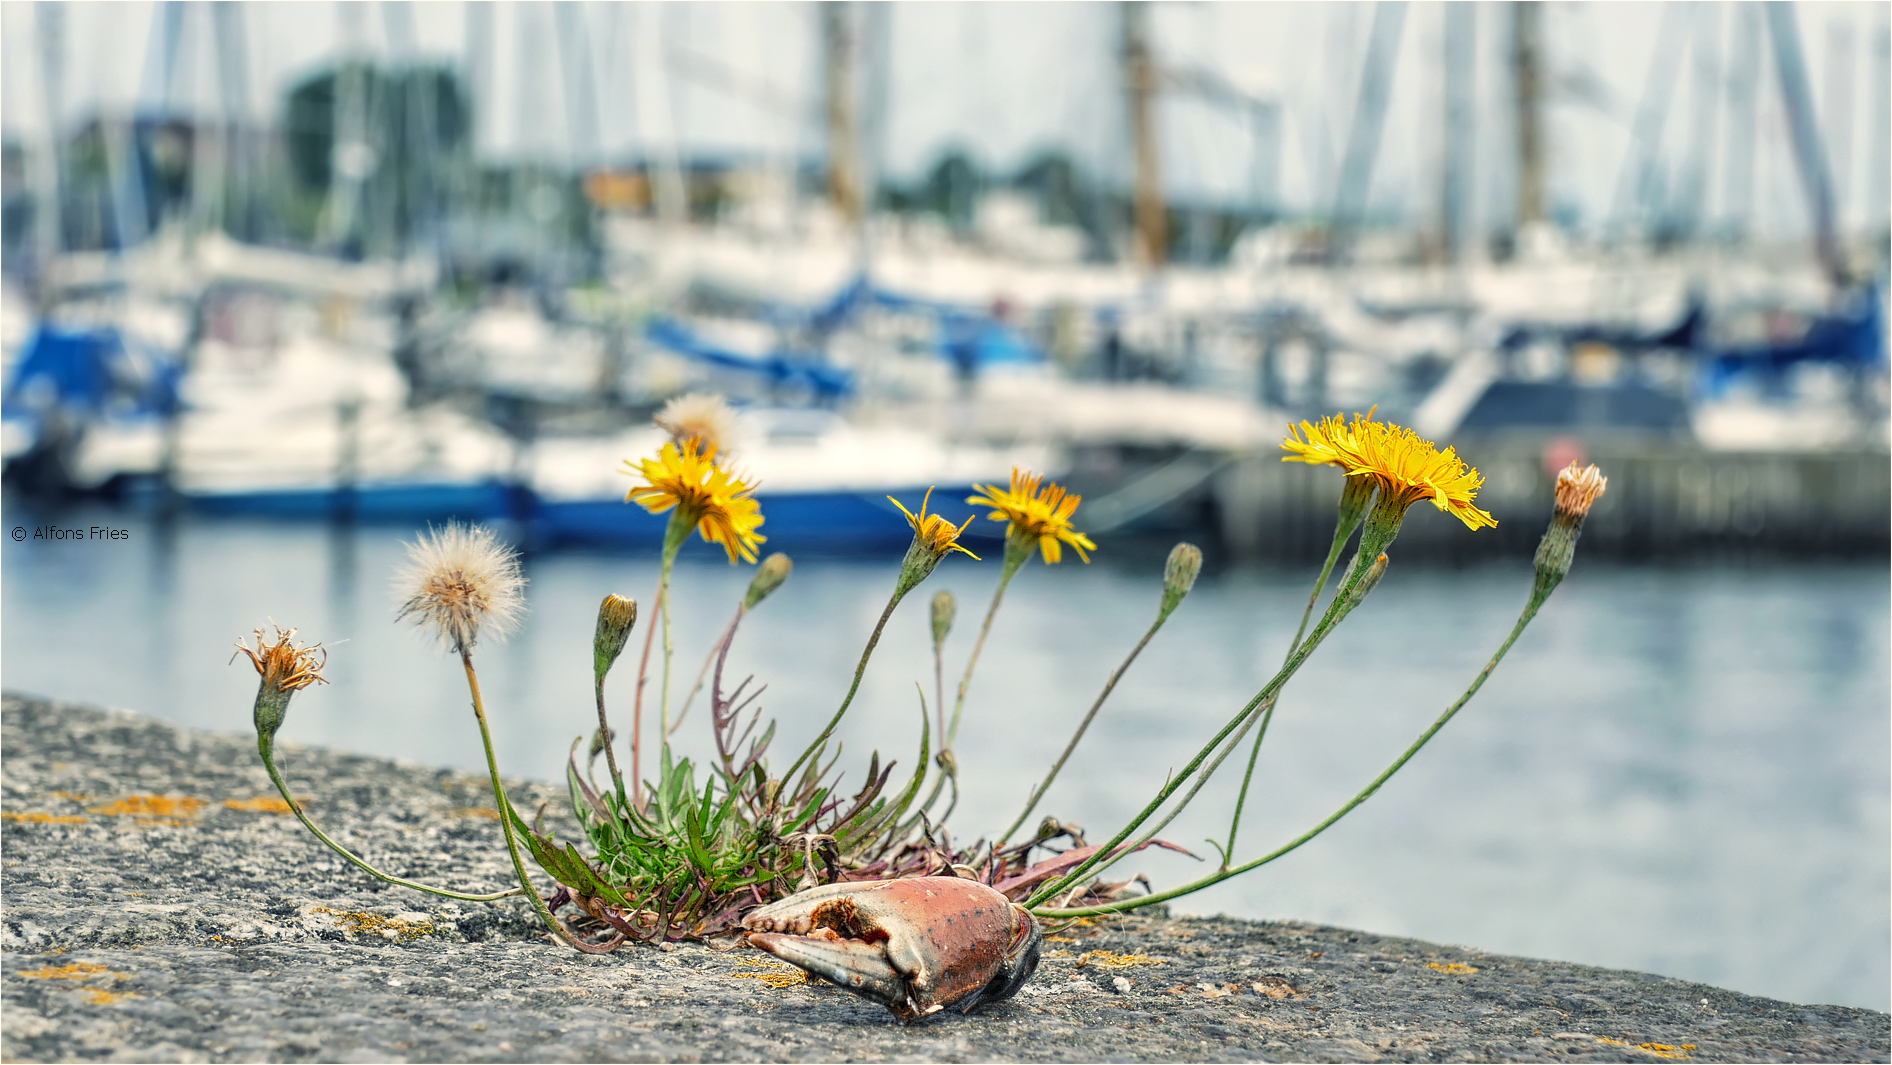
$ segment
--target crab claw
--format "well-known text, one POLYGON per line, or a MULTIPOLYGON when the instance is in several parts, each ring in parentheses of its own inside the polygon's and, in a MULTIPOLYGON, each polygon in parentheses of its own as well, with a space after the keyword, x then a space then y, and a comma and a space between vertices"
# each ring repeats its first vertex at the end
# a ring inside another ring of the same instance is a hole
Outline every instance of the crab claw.
POLYGON ((742 922, 753 945, 830 982, 885 1005, 905 1022, 951 1007, 964 1011, 1011 997, 1035 972, 1042 948, 1041 933, 1032 915, 993 889, 975 881, 950 877, 926 877, 894 880, 835 884, 812 888, 751 912, 742 922))

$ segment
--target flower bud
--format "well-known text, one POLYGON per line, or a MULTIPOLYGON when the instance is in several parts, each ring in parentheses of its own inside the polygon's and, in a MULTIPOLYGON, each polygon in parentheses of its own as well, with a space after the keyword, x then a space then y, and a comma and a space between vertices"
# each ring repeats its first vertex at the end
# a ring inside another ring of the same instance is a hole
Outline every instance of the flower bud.
POLYGON ((1389 556, 1382 552, 1361 576, 1358 582, 1349 593, 1344 612, 1349 612, 1360 604, 1364 599, 1377 585, 1383 577, 1389 565, 1389 556))
POLYGON ((745 611, 753 608, 783 583, 789 576, 792 570, 792 561, 786 554, 777 552, 768 556, 758 569, 743 600, 743 607, 745 611))
POLYGON ((1193 587, 1201 570, 1202 562, 1202 551, 1193 544, 1182 542, 1174 547, 1168 557, 1165 568, 1161 612, 1165 616, 1172 612, 1193 587))
POLYGON ((599 608, 594 637, 594 669, 596 679, 601 682, 621 653, 637 620, 637 606, 634 600, 623 598, 613 594, 605 597, 599 608))
POLYGON ((951 591, 942 590, 933 597, 931 604, 931 629, 934 646, 936 651, 941 647, 953 624, 956 614, 956 600, 951 591))

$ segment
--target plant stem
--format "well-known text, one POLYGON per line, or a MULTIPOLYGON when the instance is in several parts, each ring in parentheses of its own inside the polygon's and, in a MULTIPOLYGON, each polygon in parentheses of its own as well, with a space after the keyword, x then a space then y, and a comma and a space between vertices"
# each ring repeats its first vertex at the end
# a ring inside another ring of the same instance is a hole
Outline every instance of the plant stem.
POLYGON ((870 636, 854 672, 851 684, 840 706, 822 731, 807 747, 781 779, 785 782, 792 781, 797 770, 820 750, 832 734, 854 699, 869 660, 891 615, 910 587, 903 582, 898 583, 870 636))
POLYGON ((1003 847, 1030 815, 1066 763, 1116 684, 1161 627, 1169 615, 1161 610, 1151 625, 1112 674, 1082 720, 1066 747, 1045 778, 1031 794, 1024 808, 1015 820, 1001 835, 996 846, 1003 847))
MULTIPOLYGON (((1359 523, 1357 516, 1349 520, 1348 496, 1343 494, 1341 512, 1329 553, 1311 592, 1296 632, 1284 659, 1291 656, 1299 645, 1312 612, 1346 543, 1359 523)), ((1259 754, 1279 699, 1269 702, 1263 712, 1260 728, 1255 737, 1231 818, 1227 844, 1222 850, 1224 865, 1232 855, 1259 754)), ((1351 491, 1355 486, 1350 480, 1345 491, 1351 491)))
POLYGON ((1126 855, 1147 843, 1171 823, 1194 799, 1196 795, 1215 774, 1223 763, 1258 720, 1265 720, 1275 704, 1277 699, 1270 697, 1255 711, 1248 714, 1238 730, 1222 747, 1213 760, 1197 774, 1196 781, 1164 818, 1147 832, 1126 851, 1126 855))
POLYGON ((503 788, 478 682, 469 649, 462 647, 460 653, 472 700, 472 705, 480 731, 503 833, 514 868, 524 894, 531 902, 540 917, 556 936, 565 940, 576 949, 585 951, 585 945, 556 919, 532 886, 521 857, 513 823, 516 815, 503 788))
POLYGON ((666 533, 662 556, 658 597, 658 610, 662 629, 663 645, 662 676, 660 694, 660 742, 666 750, 670 733, 669 716, 669 691, 673 649, 668 594, 671 572, 680 547, 696 523, 696 516, 686 520, 685 507, 679 506, 673 511, 666 533))
POLYGON ((648 667, 656 630, 655 625, 646 625, 646 639, 641 658, 635 689, 632 736, 631 741, 632 781, 632 808, 637 809, 642 807, 641 790, 641 751, 643 698, 648 677, 648 667))
POLYGON ((1121 912, 1183 896, 1241 874, 1280 858, 1313 839, 1369 798, 1419 751, 1479 690, 1535 615, 1544 597, 1534 597, 1500 648, 1457 701, 1449 708, 1402 754, 1364 789, 1324 820, 1285 845, 1244 865, 1220 870, 1209 876, 1167 891, 1094 907, 1032 910, 1039 917, 1076 917, 1121 912))
POLYGON ((938 743, 941 750, 947 749, 947 729, 943 693, 943 640, 935 640, 934 651, 936 682, 936 715, 938 719, 938 743))
MULTIPOLYGON (((609 771, 621 806, 627 805, 623 779, 616 761, 612 732, 608 725, 604 695, 605 674, 596 674, 594 688, 601 740, 607 759, 609 771)), ((588 767, 587 776, 592 771, 588 767)))
POLYGON ((1024 904, 1028 907, 1037 906, 1076 883, 1096 866, 1110 864, 1122 856, 1116 849, 1150 818, 1239 726, 1265 702, 1275 697, 1304 661, 1357 603, 1352 594, 1370 568, 1359 564, 1361 559, 1382 553, 1396 535, 1403 511, 1389 510, 1390 521, 1369 522, 1356 559, 1314 632, 1290 654, 1289 659, 1271 680, 1199 751, 1181 773, 1171 778, 1145 808, 1110 841, 1073 870, 1040 887, 1024 904))
POLYGON ((1237 802, 1232 816, 1227 843, 1223 849, 1224 867, 1228 858, 1232 856, 1247 798, 1261 747, 1271 722, 1278 700, 1268 703, 1261 719, 1261 725, 1254 742, 1238 794, 1237 802))
POLYGON ((273 758, 273 738, 258 734, 258 747, 266 770, 294 814, 313 835, 358 868, 384 882, 432 894, 468 902, 489 902, 521 894, 518 888, 489 894, 471 894, 433 887, 386 874, 376 869, 331 838, 316 825, 292 795, 273 758))
POLYGON ((955 705, 943 749, 950 749, 957 733, 970 682, 989 632, 1006 590, 1014 575, 1030 557, 1032 545, 1008 534, 1000 579, 967 663, 966 669, 958 688, 955 705))

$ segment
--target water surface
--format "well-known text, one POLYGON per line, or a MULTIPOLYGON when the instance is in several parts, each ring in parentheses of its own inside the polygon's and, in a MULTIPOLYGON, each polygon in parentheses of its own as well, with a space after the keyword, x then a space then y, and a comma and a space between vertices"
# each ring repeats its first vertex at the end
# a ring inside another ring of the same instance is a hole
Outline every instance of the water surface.
MULTIPOLYGON (((1177 910, 1319 921, 1512 953, 1656 972, 1790 1000, 1889 1008, 1892 878, 1887 567, 1868 563, 1694 570, 1614 568, 1578 560, 1576 569, 1479 696, 1382 792, 1314 842, 1244 877, 1182 900, 1177 910)), ((135 709, 191 727, 245 732, 256 678, 232 642, 270 619, 331 647, 330 685, 297 696, 283 739, 478 771, 483 765, 458 665, 416 629, 394 626, 390 579, 414 530, 186 519, 171 528, 109 509, 45 514, 10 501, 4 526, 116 526, 128 540, 4 542, 3 654, 7 689, 135 709)), ((1527 568, 1402 569, 1397 563, 1383 584, 1289 686, 1262 757, 1236 852, 1250 858, 1294 837, 1352 796, 1456 698, 1509 629, 1529 587, 1527 568)), ((958 752, 967 789, 951 825, 968 837, 1003 828, 1156 607, 1163 551, 1106 545, 1093 566, 1031 564, 1013 584, 972 685, 958 752)), ((1208 574, 1126 677, 1042 809, 1105 836, 1249 698, 1279 663, 1312 574, 1255 569, 1208 574)), ((509 641, 482 644, 477 655, 505 772, 554 780, 573 739, 591 729, 590 640, 596 603, 608 591, 649 602, 657 575, 653 558, 567 553, 528 560, 530 617, 509 641)), ((756 674, 788 756, 831 714, 892 583, 895 558, 802 559, 791 581, 747 621, 729 663, 735 677, 756 674)), ((941 587, 960 596, 959 623, 948 643, 949 678, 964 662, 998 567, 954 556, 896 614, 841 733, 856 780, 871 748, 910 764, 917 745, 919 684, 934 698, 925 601, 941 587)), ((676 575, 676 689, 685 690, 750 576, 699 543, 676 575)), ((1226 838, 1234 762, 1164 836, 1204 857, 1143 854, 1119 867, 1166 887, 1200 875, 1216 858, 1206 837, 1226 838)), ((620 727, 626 725, 636 642, 610 685, 620 727)), ((708 752, 700 705, 678 734, 685 751, 708 752)))

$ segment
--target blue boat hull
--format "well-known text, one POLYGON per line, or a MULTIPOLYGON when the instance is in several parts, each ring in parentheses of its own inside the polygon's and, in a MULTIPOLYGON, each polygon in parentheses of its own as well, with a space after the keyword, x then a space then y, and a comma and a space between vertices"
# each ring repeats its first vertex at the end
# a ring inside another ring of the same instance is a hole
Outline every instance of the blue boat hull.
MULTIPOLYGON (((912 538, 912 530, 904 515, 886 498, 887 492, 841 492, 759 494, 758 498, 765 521, 759 532, 766 536, 768 549, 813 548, 831 551, 883 548, 903 549, 912 538)), ((532 527, 540 542, 659 548, 669 515, 652 515, 639 506, 609 499, 566 502, 540 502, 533 508, 532 527)), ((953 500, 945 508, 961 522, 974 510, 962 502, 971 491, 970 485, 935 489, 934 504, 953 500)), ((893 492, 914 511, 925 493, 924 487, 893 492)), ((985 522, 994 533, 1002 527, 985 522)), ((987 534, 976 525, 971 533, 987 534)))
MULTIPOLYGON (((200 513, 319 521, 345 515, 367 522, 437 522, 455 518, 477 521, 521 521, 531 542, 538 546, 579 545, 649 550, 660 548, 668 517, 618 499, 544 501, 521 489, 491 482, 472 484, 363 485, 345 493, 334 489, 302 489, 192 495, 189 504, 200 513)), ((820 550, 824 552, 903 550, 912 537, 911 526, 882 490, 759 494, 768 549, 820 550)), ((953 486, 934 489, 933 507, 960 522, 976 510, 964 503, 972 486, 953 486)), ((981 520, 968 529, 967 540, 995 545, 1004 526, 981 520)), ((917 512, 925 487, 894 490, 893 494, 917 512)))

